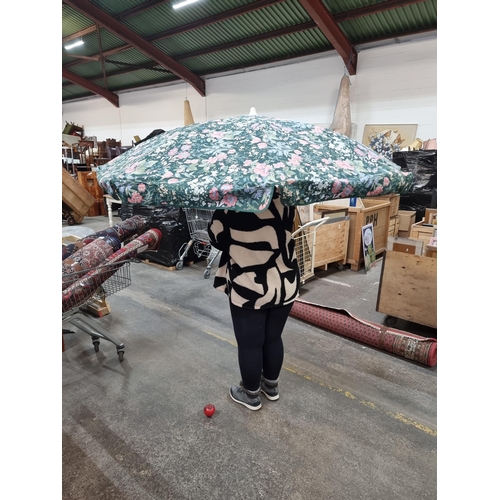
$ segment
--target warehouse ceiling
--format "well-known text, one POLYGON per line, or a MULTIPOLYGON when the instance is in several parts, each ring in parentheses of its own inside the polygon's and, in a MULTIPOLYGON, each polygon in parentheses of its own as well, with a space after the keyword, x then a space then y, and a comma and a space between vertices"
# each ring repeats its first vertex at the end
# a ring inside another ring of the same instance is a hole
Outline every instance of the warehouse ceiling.
POLYGON ((281 63, 298 58, 336 51, 343 60, 347 73, 355 76, 361 51, 372 46, 437 35, 437 0, 199 0, 178 9, 179 0, 62 0, 62 103, 99 95, 119 108, 121 92, 185 81, 204 97, 206 79, 217 75, 246 71, 260 66, 281 63))

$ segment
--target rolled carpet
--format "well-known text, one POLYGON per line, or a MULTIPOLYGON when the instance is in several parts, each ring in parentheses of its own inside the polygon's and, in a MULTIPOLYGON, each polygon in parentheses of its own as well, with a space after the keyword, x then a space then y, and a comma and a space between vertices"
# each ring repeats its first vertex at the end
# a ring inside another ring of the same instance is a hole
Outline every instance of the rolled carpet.
POLYGON ((62 246, 62 259, 64 260, 93 241, 101 237, 113 236, 119 239, 119 241, 123 242, 129 238, 143 233, 147 230, 145 219, 137 215, 120 222, 111 227, 99 231, 86 236, 71 244, 62 246))
POLYGON ((75 252, 69 257, 62 261, 62 289, 66 288, 72 283, 84 275, 89 269, 97 266, 108 257, 121 248, 121 242, 117 237, 108 235, 94 240, 75 252))
POLYGON ((400 330, 395 329, 357 318, 344 309, 339 309, 307 302, 300 300, 296 300, 289 315, 329 331, 358 341, 417 362, 433 367, 437 364, 437 339, 422 337, 400 330))
POLYGON ((96 269, 91 270, 79 279, 66 288, 62 293, 62 312, 65 313, 84 304, 89 299, 93 296, 99 287, 119 269, 124 262, 135 257, 138 254, 145 251, 154 251, 158 249, 162 236, 161 231, 153 228, 134 239, 104 260, 101 265, 96 269))

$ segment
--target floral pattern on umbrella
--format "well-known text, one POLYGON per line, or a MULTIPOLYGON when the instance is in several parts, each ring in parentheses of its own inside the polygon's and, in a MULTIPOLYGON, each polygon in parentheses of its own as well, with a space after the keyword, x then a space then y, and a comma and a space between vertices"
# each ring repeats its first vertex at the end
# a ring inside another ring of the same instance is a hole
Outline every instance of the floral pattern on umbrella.
POLYGON ((289 205, 303 205, 340 198, 377 196, 391 194, 401 194, 410 190, 413 180, 411 173, 403 172, 399 166, 362 144, 334 131, 310 124, 252 115, 210 121, 177 128, 158 135, 134 147, 97 169, 98 180, 103 189, 125 203, 149 206, 165 204, 171 206, 207 209, 228 209, 249 212, 262 211, 268 207, 275 187, 280 187, 283 203, 289 205))

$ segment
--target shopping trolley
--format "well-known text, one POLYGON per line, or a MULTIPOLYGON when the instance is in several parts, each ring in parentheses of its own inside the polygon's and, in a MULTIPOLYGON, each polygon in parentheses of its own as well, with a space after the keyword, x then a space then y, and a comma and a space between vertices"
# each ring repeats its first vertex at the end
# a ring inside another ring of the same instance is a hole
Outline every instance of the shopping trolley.
POLYGON ((179 270, 183 269, 184 265, 183 259, 186 257, 191 247, 198 258, 207 257, 207 266, 204 272, 204 278, 208 279, 210 276, 212 264, 217 257, 220 251, 216 249, 211 245, 207 230, 213 214, 214 210, 198 209, 184 209, 190 236, 189 242, 183 244, 179 250, 179 260, 176 264, 176 268, 179 270))
POLYGON ((323 218, 311 221, 299 227, 292 235, 295 241, 295 251, 300 271, 300 283, 303 284, 314 276, 315 258, 316 230, 330 218, 324 216, 323 218))
POLYGON ((107 297, 131 285, 130 270, 130 260, 113 263, 99 266, 82 271, 64 275, 64 283, 66 287, 63 291, 63 312, 62 317, 63 333, 75 333, 63 327, 68 324, 80 329, 91 337, 95 352, 99 351, 100 340, 103 339, 115 344, 120 362, 124 359, 125 345, 111 335, 99 325, 97 321, 87 315, 84 308, 91 302, 96 301, 104 302, 107 297), (68 290, 72 291, 65 295, 68 290))

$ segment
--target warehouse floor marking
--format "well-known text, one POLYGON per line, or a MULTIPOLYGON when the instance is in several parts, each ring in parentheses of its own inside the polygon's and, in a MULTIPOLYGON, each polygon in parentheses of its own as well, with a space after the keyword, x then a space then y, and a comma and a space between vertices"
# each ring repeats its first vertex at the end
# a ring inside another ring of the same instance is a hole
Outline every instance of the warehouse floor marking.
MULTIPOLYGON (((289 372, 299 376, 316 384, 322 387, 325 387, 332 391, 342 394, 346 397, 353 400, 359 401, 359 403, 374 410, 383 411, 374 403, 360 399, 351 393, 324 383, 287 366, 283 366, 283 369, 289 372)), ((403 414, 386 411, 385 414, 391 418, 403 423, 411 426, 432 436, 437 436, 437 432, 403 415, 403 414)), ((228 343, 235 347, 238 347, 236 341, 224 338, 212 332, 206 330, 202 330, 207 334, 220 340, 228 343)))

